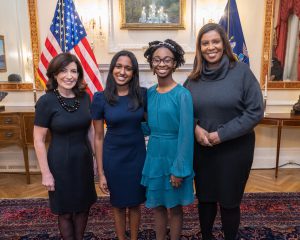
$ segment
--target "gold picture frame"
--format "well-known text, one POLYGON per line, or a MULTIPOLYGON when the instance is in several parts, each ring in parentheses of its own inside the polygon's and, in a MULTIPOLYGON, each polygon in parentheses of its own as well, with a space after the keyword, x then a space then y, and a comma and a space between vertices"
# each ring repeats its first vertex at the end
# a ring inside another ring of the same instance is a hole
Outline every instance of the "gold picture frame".
MULTIPOLYGON (((264 88, 266 83, 265 84, 266 77, 266 75, 269 80, 270 76, 271 64, 272 56, 272 49, 274 33, 273 31, 274 27, 274 22, 275 0, 265 0, 265 12, 264 31, 263 48, 261 66, 261 78, 260 82, 262 90, 264 88)), ((278 90, 285 89, 300 89, 300 81, 267 81, 267 89, 274 89, 278 90)))
POLYGON ((2 35, 0 35, 0 72, 6 72, 7 70, 6 62, 5 47, 4 36, 2 35))
POLYGON ((146 30, 151 30, 168 29, 172 30, 185 29, 184 19, 185 9, 185 0, 168 0, 170 1, 158 0, 119 0, 120 7, 121 23, 121 29, 146 30))

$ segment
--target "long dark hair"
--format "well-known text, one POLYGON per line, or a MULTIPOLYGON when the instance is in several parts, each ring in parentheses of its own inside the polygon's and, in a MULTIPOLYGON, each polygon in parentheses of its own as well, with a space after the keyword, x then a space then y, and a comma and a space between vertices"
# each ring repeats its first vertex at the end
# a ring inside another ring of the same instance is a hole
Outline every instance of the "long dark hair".
POLYGON ((214 23, 207 23, 209 24, 204 25, 199 31, 196 42, 196 50, 193 69, 191 73, 189 74, 188 78, 192 80, 195 80, 199 78, 201 74, 203 65, 203 59, 201 51, 201 42, 202 36, 206 33, 210 31, 214 31, 218 32, 220 36, 223 43, 224 49, 223 55, 224 53, 229 59, 231 65, 233 64, 232 63, 237 61, 232 51, 232 49, 226 33, 222 26, 218 24, 214 23))
POLYGON ((77 57, 75 55, 68 53, 60 53, 51 60, 47 69, 47 73, 46 74, 48 78, 48 81, 46 85, 46 92, 48 92, 52 91, 58 87, 58 84, 56 78, 57 75, 64 70, 64 68, 73 62, 76 64, 77 68, 78 75, 78 79, 75 85, 72 90, 74 92, 75 96, 81 96, 85 93, 86 85, 83 80, 83 69, 81 64, 77 57))
POLYGON ((129 88, 129 90, 128 94, 131 100, 131 103, 129 109, 133 111, 134 111, 143 105, 143 99, 140 87, 139 80, 139 69, 138 62, 135 56, 132 52, 126 50, 122 50, 122 51, 117 52, 113 57, 110 64, 109 71, 107 78, 106 85, 104 92, 104 95, 107 101, 110 105, 115 105, 118 101, 117 85, 113 76, 113 71, 120 56, 126 56, 130 58, 132 65, 133 74, 132 78, 128 84, 129 88))
POLYGON ((144 56, 149 64, 151 69, 153 69, 152 62, 152 58, 155 51, 159 48, 164 47, 168 49, 173 53, 174 57, 174 61, 176 62, 175 69, 176 69, 185 63, 184 56, 185 53, 181 46, 176 42, 170 39, 167 39, 162 42, 163 41, 155 41, 149 42, 149 45, 144 54, 144 56))

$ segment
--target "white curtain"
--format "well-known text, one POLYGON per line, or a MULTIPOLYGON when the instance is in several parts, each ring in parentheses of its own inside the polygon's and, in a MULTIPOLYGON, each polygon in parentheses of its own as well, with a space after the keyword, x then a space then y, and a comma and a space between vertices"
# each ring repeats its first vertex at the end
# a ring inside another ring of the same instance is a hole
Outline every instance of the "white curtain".
POLYGON ((299 18, 294 14, 289 17, 288 26, 288 31, 287 42, 285 60, 283 76, 284 81, 285 80, 296 80, 298 79, 297 75, 298 59, 299 37, 299 29, 300 25, 299 22, 299 18))

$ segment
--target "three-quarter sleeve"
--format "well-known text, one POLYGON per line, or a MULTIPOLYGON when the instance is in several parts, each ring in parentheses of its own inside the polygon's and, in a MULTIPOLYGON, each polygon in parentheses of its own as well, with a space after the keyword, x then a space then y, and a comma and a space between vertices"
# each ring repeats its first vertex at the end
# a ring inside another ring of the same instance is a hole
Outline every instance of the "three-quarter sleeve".
POLYGON ((194 127, 193 121, 194 123, 193 116, 193 107, 192 98, 189 92, 186 90, 181 94, 180 98, 180 102, 179 107, 180 105, 179 114, 180 118, 178 136, 177 150, 177 154, 171 167, 171 174, 177 177, 181 177, 183 178, 189 176, 193 174, 193 156, 194 138, 193 131, 194 133, 193 125, 194 127))
POLYGON ((90 109, 92 118, 94 120, 100 120, 104 119, 104 114, 105 100, 104 93, 102 92, 99 92, 95 93, 92 101, 90 109))
POLYGON ((224 124, 221 124, 217 130, 221 141, 223 142, 229 140, 242 136, 250 132, 259 122, 263 117, 263 111, 264 113, 263 104, 263 99, 260 87, 258 82, 251 70, 250 69, 244 74, 243 95, 242 97, 244 109, 241 115, 236 117, 224 124))
POLYGON ((49 108, 49 103, 48 94, 45 94, 39 98, 35 106, 35 114, 34 125, 46 128, 49 128, 51 123, 51 120, 52 112, 49 108))

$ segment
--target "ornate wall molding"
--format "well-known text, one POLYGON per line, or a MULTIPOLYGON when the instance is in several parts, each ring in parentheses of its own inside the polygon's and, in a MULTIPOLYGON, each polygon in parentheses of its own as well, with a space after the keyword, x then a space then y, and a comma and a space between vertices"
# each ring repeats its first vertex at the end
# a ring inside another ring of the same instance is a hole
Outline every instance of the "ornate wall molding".
MULTIPOLYGON (((261 71, 261 80, 260 78, 261 87, 264 88, 266 76, 269 80, 272 53, 273 37, 274 14, 275 4, 275 0, 265 0, 265 16, 264 29, 263 50, 261 64, 262 64, 261 71)), ((268 81, 267 84, 268 89, 300 89, 300 81, 268 81)))
POLYGON ((37 78, 36 72, 38 68, 39 59, 40 55, 40 45, 39 34, 38 25, 37 6, 37 0, 28 0, 29 19, 30 23, 30 29, 31 43, 32 49, 33 65, 35 88, 34 90, 42 90, 43 88, 40 82, 37 78))

